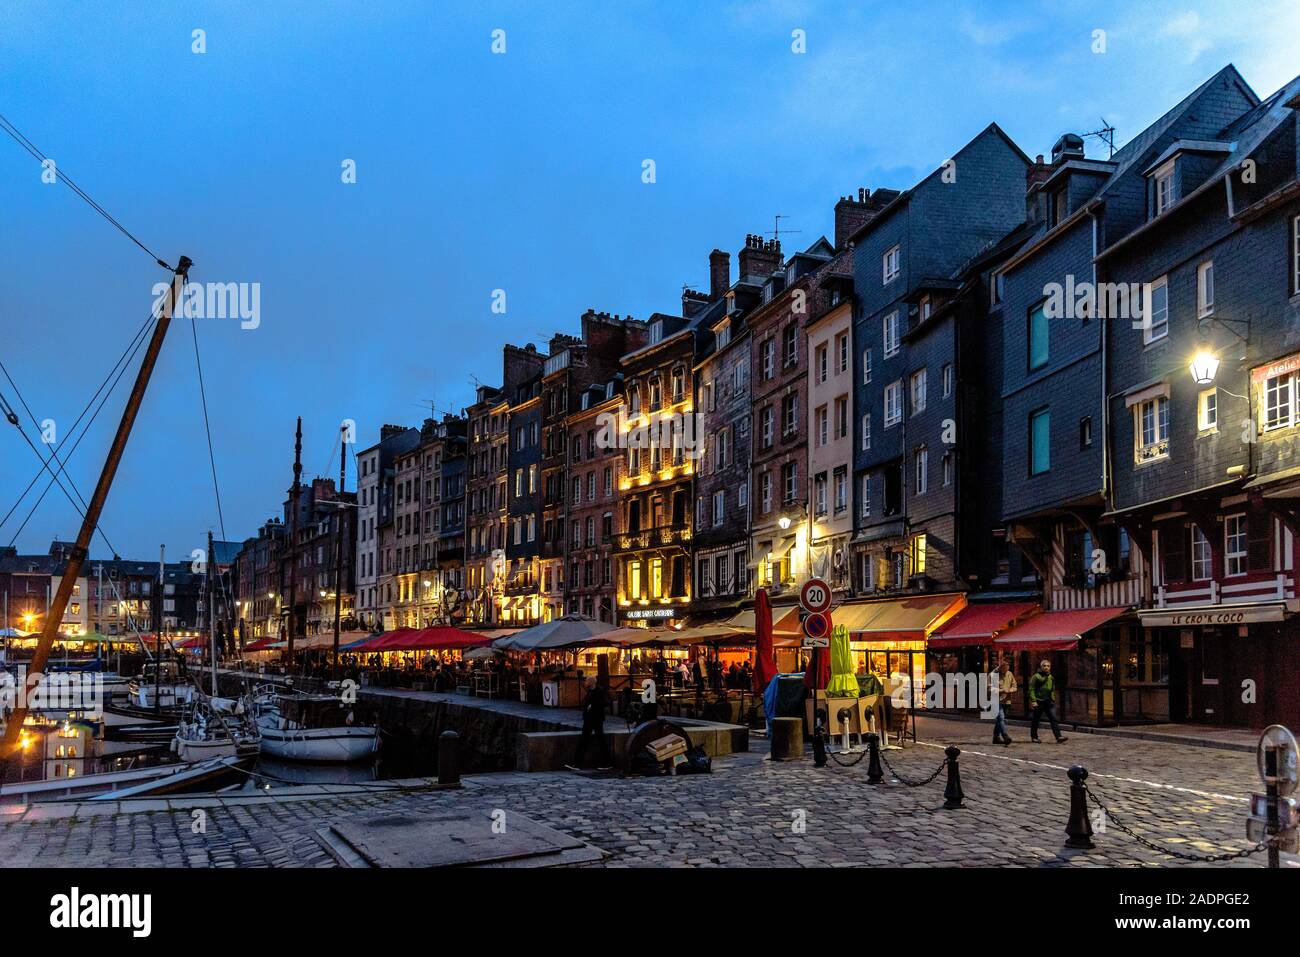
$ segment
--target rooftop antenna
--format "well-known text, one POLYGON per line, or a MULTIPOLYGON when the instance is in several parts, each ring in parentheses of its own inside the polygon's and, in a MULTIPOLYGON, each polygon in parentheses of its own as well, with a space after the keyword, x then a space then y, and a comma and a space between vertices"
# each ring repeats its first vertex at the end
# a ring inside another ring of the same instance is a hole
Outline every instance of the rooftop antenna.
MULTIPOLYGON (((774 230, 766 233, 774 238, 779 243, 780 233, 779 221, 783 218, 792 218, 784 214, 777 214, 774 218, 774 230)), ((803 232, 800 230, 787 230, 787 234, 793 234, 803 232)))
POLYGON ((1104 117, 1100 117, 1102 126, 1099 130, 1081 134, 1084 138, 1091 137, 1095 137, 1102 141, 1108 148, 1109 151, 1108 158, 1113 158, 1115 152, 1114 139, 1115 128, 1107 123, 1104 117))

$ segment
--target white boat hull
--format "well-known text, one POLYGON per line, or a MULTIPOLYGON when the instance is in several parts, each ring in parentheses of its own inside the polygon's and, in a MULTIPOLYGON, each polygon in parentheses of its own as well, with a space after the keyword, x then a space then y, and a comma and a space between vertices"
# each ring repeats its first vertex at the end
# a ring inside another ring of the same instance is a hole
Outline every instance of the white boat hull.
POLYGON ((158 690, 152 685, 133 682, 130 686, 128 697, 129 702, 132 706, 143 709, 154 709, 156 697, 161 708, 172 708, 189 702, 193 694, 193 687, 189 685, 169 685, 165 683, 158 690))
POLYGON ((200 762, 223 757, 237 757, 241 759, 255 757, 261 750, 260 738, 245 738, 235 741, 229 739, 211 740, 194 739, 190 740, 177 737, 175 741, 175 750, 181 762, 200 762))
POLYGON ((380 744, 378 727, 344 727, 296 729, 282 729, 278 727, 279 721, 271 716, 258 723, 262 738, 262 752, 284 760, 325 763, 346 763, 361 760, 378 752, 380 744))

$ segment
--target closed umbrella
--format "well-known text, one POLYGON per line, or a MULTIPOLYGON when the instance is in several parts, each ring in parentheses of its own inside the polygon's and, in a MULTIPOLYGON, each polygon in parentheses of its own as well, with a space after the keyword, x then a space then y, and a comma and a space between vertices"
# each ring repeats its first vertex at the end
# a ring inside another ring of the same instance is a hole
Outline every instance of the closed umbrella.
POLYGON ((826 648, 812 648, 810 654, 809 661, 804 674, 804 685, 810 689, 815 690, 827 689, 831 675, 830 657, 826 648))
POLYGON ((838 625, 833 629, 829 651, 830 680, 826 685, 827 697, 857 697, 859 692, 847 627, 843 625, 838 625))
POLYGON ((754 624, 756 641, 755 666, 753 677, 753 690, 761 695, 777 673, 774 656, 773 643, 772 609, 766 589, 760 588, 756 591, 754 624))

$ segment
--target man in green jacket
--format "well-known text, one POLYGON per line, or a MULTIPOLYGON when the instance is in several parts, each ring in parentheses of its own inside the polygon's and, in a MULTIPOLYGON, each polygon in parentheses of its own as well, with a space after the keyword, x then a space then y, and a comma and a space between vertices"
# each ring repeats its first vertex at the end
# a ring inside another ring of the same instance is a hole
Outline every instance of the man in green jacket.
POLYGON ((1064 742, 1067 738, 1061 734, 1055 709, 1055 688, 1050 661, 1042 659, 1038 670, 1031 678, 1028 685, 1029 698, 1032 710, 1030 731, 1031 739, 1034 743, 1039 743, 1038 730, 1041 718, 1046 714, 1057 744, 1064 742))

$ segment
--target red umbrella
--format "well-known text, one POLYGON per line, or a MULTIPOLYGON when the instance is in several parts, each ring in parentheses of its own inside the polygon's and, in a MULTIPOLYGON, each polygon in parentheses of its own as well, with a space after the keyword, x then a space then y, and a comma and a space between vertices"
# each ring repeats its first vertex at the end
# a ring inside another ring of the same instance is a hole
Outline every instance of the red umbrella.
POLYGON ((824 690, 829 683, 831 674, 829 649, 823 648, 813 648, 808 666, 805 670, 804 679, 805 686, 812 690, 824 690))
POLYGON ((777 672, 774 656, 772 610, 766 589, 760 587, 755 594, 755 634, 756 640, 755 667, 753 675, 753 691, 761 695, 777 672))

